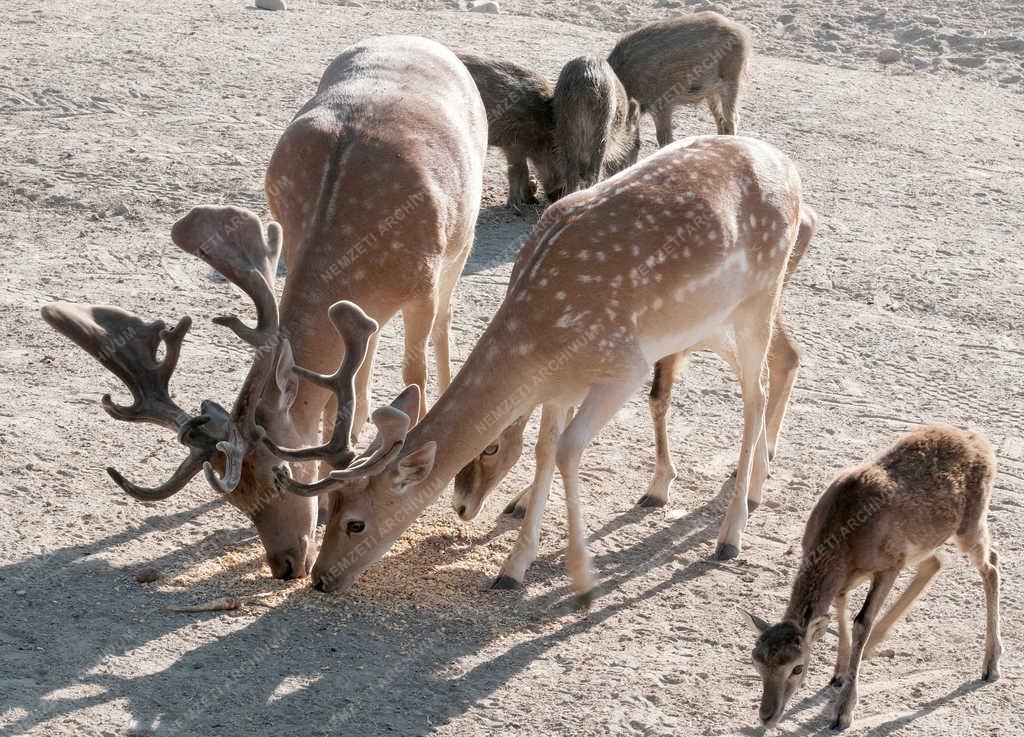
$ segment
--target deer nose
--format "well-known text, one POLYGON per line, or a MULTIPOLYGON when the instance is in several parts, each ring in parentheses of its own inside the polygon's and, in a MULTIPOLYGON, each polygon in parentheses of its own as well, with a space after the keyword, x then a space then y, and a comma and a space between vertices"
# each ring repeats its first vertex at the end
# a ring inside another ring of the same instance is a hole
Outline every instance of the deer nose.
POLYGON ((463 505, 458 506, 457 511, 459 517, 464 519, 467 510, 467 506, 463 504, 463 505))

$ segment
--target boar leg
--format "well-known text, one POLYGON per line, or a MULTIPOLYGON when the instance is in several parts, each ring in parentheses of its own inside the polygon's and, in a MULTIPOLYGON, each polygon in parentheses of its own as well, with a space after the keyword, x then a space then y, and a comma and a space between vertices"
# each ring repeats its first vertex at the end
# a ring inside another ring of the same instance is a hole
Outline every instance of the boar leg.
POLYGON ((673 106, 666 104, 651 113, 653 117, 656 129, 656 136, 660 148, 673 142, 672 120, 673 106))
POLYGON ((535 196, 536 184, 531 182, 529 172, 525 150, 518 146, 505 148, 509 189, 507 206, 517 209, 523 204, 538 204, 535 196))

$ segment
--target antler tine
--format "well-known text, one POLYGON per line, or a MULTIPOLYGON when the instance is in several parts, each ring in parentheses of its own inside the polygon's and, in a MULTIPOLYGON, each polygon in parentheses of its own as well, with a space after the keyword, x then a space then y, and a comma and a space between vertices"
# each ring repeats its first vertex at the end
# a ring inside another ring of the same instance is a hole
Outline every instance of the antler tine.
POLYGON ((344 358, 334 374, 324 375, 296 365, 291 368, 296 374, 336 394, 338 409, 331 438, 327 443, 315 447, 292 449, 279 447, 265 436, 264 441, 273 453, 286 461, 322 460, 335 469, 346 467, 352 460, 351 439, 355 405, 354 378, 366 356, 369 340, 378 328, 377 322, 368 317, 363 310, 352 302, 338 301, 328 311, 329 318, 344 343, 344 358))
POLYGON ((169 397, 169 381, 177 365, 184 339, 191 325, 191 318, 183 317, 174 328, 166 328, 162 321, 147 322, 135 315, 116 307, 60 302, 43 306, 42 318, 52 327, 81 347, 120 379, 132 393, 133 403, 126 406, 115 403, 108 393, 101 398, 102 407, 112 418, 132 422, 149 422, 178 431, 178 440, 190 448, 189 455, 165 483, 153 488, 138 486, 128 481, 115 469, 108 468, 108 474, 126 493, 140 500, 153 501, 167 498, 181 489, 195 476, 212 454, 223 426, 224 411, 214 403, 204 403, 204 415, 192 418, 169 397), (156 359, 161 341, 166 346, 163 361, 156 359))
POLYGON ((150 488, 138 486, 126 480, 122 474, 112 467, 107 467, 106 471, 116 484, 129 495, 141 501, 158 501, 168 498, 182 489, 203 467, 204 463, 209 456, 209 452, 205 449, 196 447, 191 449, 189 454, 165 483, 157 487, 150 488))
POLYGON ((244 341, 259 348, 275 339, 279 325, 278 307, 273 290, 274 276, 282 245, 282 230, 277 223, 269 222, 265 239, 260 220, 252 211, 234 207, 199 206, 193 209, 172 226, 171 238, 178 247, 204 261, 245 292, 253 301, 257 310, 257 327, 252 329, 233 314, 213 318, 215 323, 229 328, 244 341))
POLYGON ((304 484, 293 479, 280 467, 274 470, 279 487, 296 494, 309 497, 336 490, 347 480, 377 475, 400 454, 412 421, 409 415, 397 407, 419 404, 419 388, 415 385, 409 385, 390 406, 378 408, 371 417, 379 432, 363 456, 347 468, 332 471, 327 477, 311 484, 304 484))

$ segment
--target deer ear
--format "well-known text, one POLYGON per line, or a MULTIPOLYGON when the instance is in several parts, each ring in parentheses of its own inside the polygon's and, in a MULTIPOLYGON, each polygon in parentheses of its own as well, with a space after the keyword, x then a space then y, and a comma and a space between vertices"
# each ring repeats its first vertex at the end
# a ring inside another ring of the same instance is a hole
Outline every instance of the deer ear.
POLYGON ((750 628, 759 634, 765 632, 770 626, 768 622, 740 608, 740 611, 750 628))
POLYGON ((293 370, 294 366, 293 353, 288 339, 282 339, 275 369, 275 384, 281 396, 279 410, 284 411, 290 409, 294 402, 298 391, 298 380, 293 370))
POLYGON ((822 615, 811 620, 807 627, 805 635, 808 645, 812 644, 824 634, 828 626, 830 620, 828 615, 822 615))
POLYGON ((395 479, 397 484, 396 493, 400 493, 410 486, 419 482, 426 478, 434 467, 437 444, 431 441, 400 459, 395 470, 395 479))

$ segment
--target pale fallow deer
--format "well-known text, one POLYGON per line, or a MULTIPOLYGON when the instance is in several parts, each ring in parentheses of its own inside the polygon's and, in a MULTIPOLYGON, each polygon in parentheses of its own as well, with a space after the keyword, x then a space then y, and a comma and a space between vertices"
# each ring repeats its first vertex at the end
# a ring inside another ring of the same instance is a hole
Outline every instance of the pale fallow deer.
POLYGON ((451 292, 471 248, 482 188, 487 119, 473 80, 454 54, 440 44, 417 37, 379 37, 349 47, 329 65, 314 96, 284 132, 271 161, 265 184, 273 213, 283 224, 284 251, 290 268, 279 306, 272 291, 283 229, 271 222, 265 239, 259 219, 246 209, 199 207, 173 226, 172 239, 242 288, 257 304, 257 327, 254 330, 235 318, 219 319, 256 348, 256 359, 230 415, 211 401, 194 418, 171 402, 167 385, 190 321, 185 317, 173 330, 140 319, 117 308, 57 304, 43 309, 45 318, 126 382, 136 399, 131 409, 103 401, 108 413, 126 420, 155 422, 178 432, 190 455, 165 485, 151 490, 128 483, 112 470, 111 475, 129 493, 144 500, 169 497, 205 467, 208 480, 257 524, 275 577, 305 576, 312 561, 316 505, 304 498, 281 493, 272 472, 280 456, 295 464, 297 477, 313 478, 316 470, 300 464, 317 461, 329 470, 346 468, 354 457, 353 442, 366 415, 369 366, 377 324, 403 311, 407 341, 404 373, 417 399, 426 381, 426 339, 433 334, 441 388, 448 384, 448 330, 451 292), (365 306, 369 314, 328 308, 332 303, 351 297, 365 306), (325 442, 313 448, 323 414, 325 442), (156 360, 160 340, 166 344, 166 358, 156 360))
POLYGON ((832 729, 849 727, 858 698, 857 683, 860 664, 880 644, 944 565, 939 548, 951 537, 982 575, 987 613, 982 680, 993 681, 999 677, 1000 639, 998 556, 992 546, 986 519, 997 462, 989 443, 979 434, 936 424, 908 433, 875 459, 842 472, 821 496, 807 521, 802 544, 802 559, 782 622, 772 625, 750 614, 744 613, 758 635, 752 659, 764 685, 758 716, 767 727, 777 724, 791 695, 803 684, 813 644, 827 627, 831 605, 836 608, 839 625, 839 647, 832 685, 840 686, 832 729), (901 570, 916 565, 917 573, 877 625, 874 620, 901 570), (869 590, 851 631, 847 609, 848 593, 865 581, 871 581, 869 590))
MULTIPOLYGON (((558 201, 547 212, 518 257, 514 278, 499 309, 447 391, 405 437, 390 440, 398 450, 386 464, 367 463, 367 472, 339 471, 307 486, 279 472, 281 486, 300 494, 331 493, 331 516, 312 577, 320 590, 346 589, 366 567, 381 557, 413 520, 440 495, 457 472, 491 443, 496 433, 540 403, 549 411, 555 463, 564 479, 569 519, 568 567, 576 594, 585 602, 594 586, 580 501, 579 466, 583 450, 661 358, 699 346, 711 347, 731 357, 742 388, 745 427, 732 500, 719 534, 717 557, 737 555, 751 497, 757 500, 768 472, 766 363, 787 265, 799 235, 803 214, 800 178, 792 161, 767 143, 742 137, 701 137, 680 142, 593 187, 558 201), (580 407, 570 423, 566 419, 571 406, 580 407)), ((532 495, 520 538, 495 585, 518 585, 537 552, 540 522, 549 486, 543 485, 532 495)))

